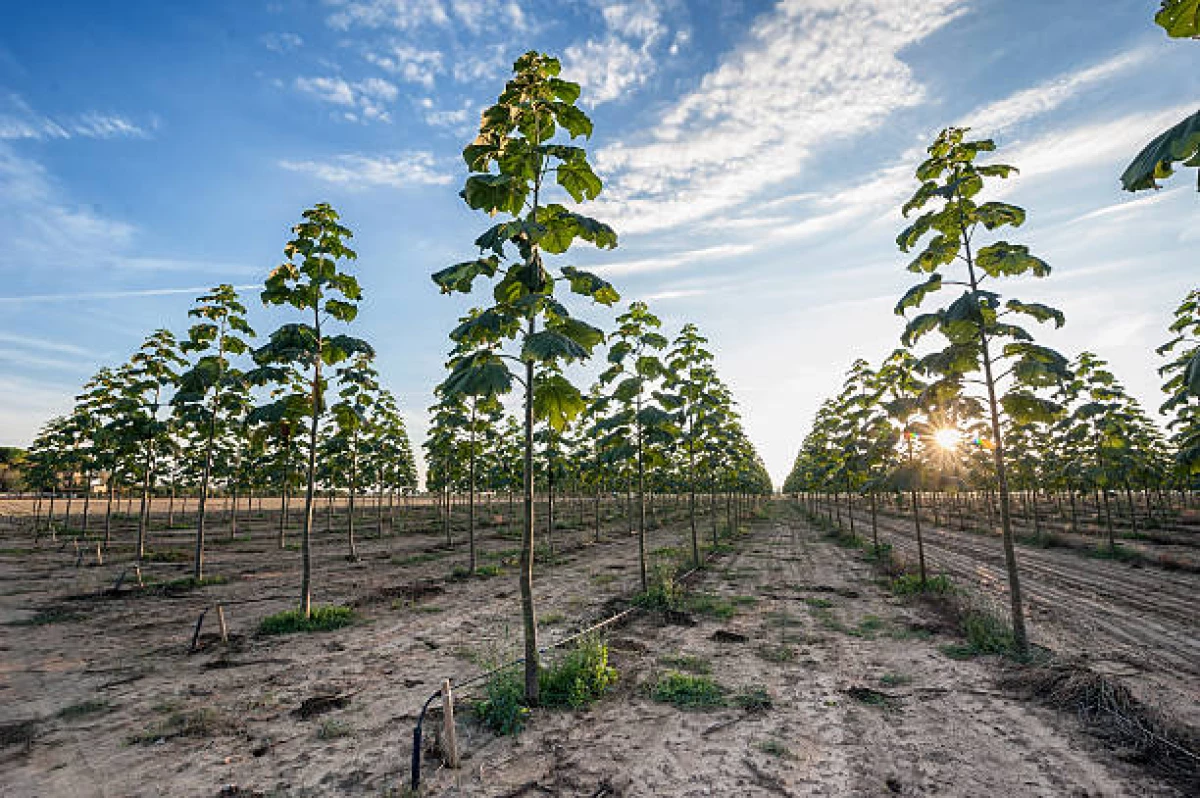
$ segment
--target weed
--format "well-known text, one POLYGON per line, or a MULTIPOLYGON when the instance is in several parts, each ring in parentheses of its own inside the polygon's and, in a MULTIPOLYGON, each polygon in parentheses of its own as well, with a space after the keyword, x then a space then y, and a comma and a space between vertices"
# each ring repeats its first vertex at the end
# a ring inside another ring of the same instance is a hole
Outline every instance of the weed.
POLYGON ((598 586, 602 586, 610 584, 617 580, 617 575, 610 573, 599 573, 591 576, 589 581, 598 586))
POLYGON ((796 656, 796 652, 794 648, 788 645, 781 645, 777 646, 761 646, 756 651, 759 657, 769 662, 780 663, 786 663, 794 660, 796 656))
POLYGON ((232 724, 215 710, 204 708, 196 710, 173 712, 165 719, 148 727, 141 733, 128 738, 129 743, 151 744, 161 740, 166 740, 178 737, 203 738, 212 737, 232 728, 232 724))
POLYGON ((715 708, 725 706, 726 689, 707 676, 685 674, 674 671, 670 671, 659 679, 652 689, 651 696, 653 700, 664 703, 668 703, 678 708, 687 710, 715 708))
POLYGON ((771 739, 763 741, 756 744, 756 748, 767 755, 782 759, 794 759, 795 756, 786 745, 779 741, 771 739))
POLYGON ((348 722, 337 719, 329 719, 322 722, 317 729, 317 738, 321 740, 330 740, 340 738, 347 737, 353 734, 353 727, 348 722))
POLYGON ((498 734, 507 735, 515 735, 522 730, 531 712, 524 704, 524 687, 522 673, 515 667, 509 667, 494 674, 486 683, 484 687, 485 697, 473 705, 473 709, 480 722, 498 734))
POLYGON ((879 683, 885 687, 896 687, 905 685, 911 683, 912 677, 903 674, 893 673, 888 673, 883 675, 879 679, 879 683))
POLYGON ((804 599, 804 603, 813 608, 820 609, 829 609, 835 606, 833 601, 825 598, 817 597, 808 597, 804 599))
POLYGON ((170 593, 186 592, 190 590, 202 588, 207 586, 224 584, 228 581, 226 577, 219 575, 214 575, 197 579, 189 577, 173 580, 153 586, 153 589, 163 592, 170 593))
POLYGON ((608 664, 608 649, 606 643, 599 637, 591 635, 582 639, 557 662, 542 671, 539 676, 540 697, 543 706, 558 707, 582 708, 599 698, 618 678, 617 671, 608 664))
POLYGON ((862 618, 856 627, 849 632, 851 635, 868 639, 873 639, 875 633, 884 627, 884 620, 875 615, 867 615, 862 618))
POLYGON ((711 662, 703 657, 681 654, 670 654, 660 657, 659 661, 665 666, 679 670, 701 675, 711 674, 711 662))
POLYGON ((260 622, 259 633, 264 635, 285 634, 301 632, 329 631, 349 625, 354 622, 354 614, 352 609, 346 606, 328 605, 312 607, 310 616, 306 618, 300 610, 289 610, 266 617, 260 622))
POLYGON ((733 696, 732 703, 736 706, 748 712, 761 712, 773 707, 773 701, 765 687, 756 685, 743 688, 733 696))
POLYGON ((879 691, 866 687, 855 686, 848 689, 847 694, 857 701, 868 706, 873 706, 888 710, 897 708, 898 702, 895 698, 879 691))
POLYGON ((57 713, 57 717, 63 719, 72 719, 98 713, 109 709, 109 705, 107 701, 103 700, 88 700, 65 707, 57 713))
POLYGON ((1144 563, 1147 559, 1145 555, 1138 551, 1121 546, 1110 547, 1106 544, 1097 547, 1084 550, 1087 555, 1094 558, 1112 560, 1129 563, 1144 563))
POLYGON ((563 623, 566 619, 566 617, 563 613, 555 612, 544 614, 539 620, 540 624, 547 626, 559 624, 563 623))
POLYGON ((919 575, 908 573, 894 578, 890 585, 892 592, 901 596, 913 595, 922 593, 944 595, 955 592, 955 586, 948 576, 939 574, 929 578, 922 584, 919 575))

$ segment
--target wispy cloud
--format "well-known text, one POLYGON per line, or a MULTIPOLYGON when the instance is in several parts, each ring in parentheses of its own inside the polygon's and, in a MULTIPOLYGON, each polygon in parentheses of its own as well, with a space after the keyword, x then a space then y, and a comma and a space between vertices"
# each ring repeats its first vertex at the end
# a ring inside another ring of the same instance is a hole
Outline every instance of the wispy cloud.
POLYGON ((304 41, 300 35, 290 32, 271 32, 263 35, 260 40, 267 49, 273 52, 280 53, 286 53, 298 49, 303 45, 304 41))
POLYGON ((154 125, 140 125, 121 115, 94 111, 55 118, 37 112, 19 95, 9 94, 0 98, 0 139, 7 140, 31 139, 42 140, 82 138, 95 139, 138 138, 150 138, 154 125))
MULTIPOLYGON (((106 291, 42 294, 19 296, 0 296, 0 303, 9 304, 91 301, 188 294, 200 295, 212 289, 210 285, 176 288, 158 288, 106 291)), ((262 288, 258 283, 233 286, 240 291, 247 291, 262 288)))
POLYGON ((352 82, 339 77, 297 77, 294 84, 297 90, 343 109, 339 113, 340 117, 349 121, 391 121, 387 108, 398 97, 398 90, 395 85, 383 79, 374 77, 352 82))
POLYGON ((0 331, 0 343, 15 345, 27 349, 31 348, 63 354, 82 355, 87 355, 89 351, 81 347, 74 345, 32 336, 19 335, 0 331))
POLYGON ((344 154, 327 161, 282 161, 278 164, 284 169, 308 174, 320 180, 351 188, 367 188, 384 186, 396 188, 402 188, 414 185, 444 185, 452 180, 452 175, 438 170, 436 160, 431 153, 423 151, 411 151, 392 156, 371 156, 356 154, 344 154))
POLYGON ((704 261, 737 257, 753 251, 755 247, 750 243, 723 244, 705 248, 672 253, 648 258, 615 262, 606 262, 590 269, 596 273, 611 276, 667 270, 704 261))
POLYGON ((629 95, 630 90, 646 83, 654 75, 656 64, 656 50, 661 50, 668 33, 661 4, 655 0, 649 2, 600 4, 599 12, 605 23, 605 35, 568 46, 563 55, 564 75, 581 83, 584 90, 583 102, 596 106, 629 95))
POLYGON ((966 115, 957 125, 972 127, 977 134, 991 137, 1031 119, 1055 110, 1071 99, 1086 91, 1150 61, 1157 47, 1140 47, 1133 50, 1120 53, 1103 61, 1079 70, 1061 75, 1033 87, 1014 93, 1003 99, 983 106, 966 115))
POLYGON ((626 233, 674 227, 736 207, 762 191, 801 176, 816 147, 852 137, 899 109, 922 103, 925 92, 898 54, 959 15, 963 5, 959 0, 927 0, 919 14, 904 14, 895 0, 869 0, 851 5, 824 0, 784 3, 754 22, 744 44, 728 55, 700 86, 662 114, 648 137, 631 138, 600 150, 596 160, 601 172, 612 177, 606 212, 626 233))
POLYGON ((425 28, 444 28, 456 25, 472 31, 478 31, 490 25, 502 24, 511 30, 524 31, 528 26, 528 20, 520 5, 512 0, 326 0, 326 4, 337 9, 327 17, 327 24, 336 30, 346 31, 356 27, 371 28, 389 28, 402 31, 410 31, 425 28))

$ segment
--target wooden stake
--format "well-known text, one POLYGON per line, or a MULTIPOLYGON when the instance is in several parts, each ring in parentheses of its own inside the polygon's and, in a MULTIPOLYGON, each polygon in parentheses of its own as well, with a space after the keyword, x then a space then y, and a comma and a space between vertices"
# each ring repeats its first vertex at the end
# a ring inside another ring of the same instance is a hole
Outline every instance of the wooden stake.
POLYGON ((100 543, 96 543, 96 560, 97 566, 103 566, 103 558, 100 543))
POLYGON ((218 603, 217 608, 218 619, 220 630, 221 643, 228 644, 228 631, 223 606, 218 603))
POLYGON ((446 756, 445 761, 448 768, 457 769, 460 765, 457 743, 453 709, 453 695, 450 680, 445 679, 442 686, 443 710, 443 719, 444 727, 442 740, 444 752, 446 756))

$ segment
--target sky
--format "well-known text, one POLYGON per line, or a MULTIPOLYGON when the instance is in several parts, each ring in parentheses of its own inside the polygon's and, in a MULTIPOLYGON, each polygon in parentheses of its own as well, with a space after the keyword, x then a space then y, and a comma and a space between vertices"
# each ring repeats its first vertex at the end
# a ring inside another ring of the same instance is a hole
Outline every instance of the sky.
MULTIPOLYGON (((247 296, 260 335, 287 319, 259 307, 256 294, 305 207, 330 201, 353 231, 365 301, 353 331, 375 344, 382 381, 396 393, 418 443, 449 346, 447 334, 472 301, 438 294, 429 274, 475 255, 474 238, 490 225, 456 196, 467 174, 460 154, 521 53, 533 48, 559 56, 596 128, 587 146, 606 190, 586 211, 617 229, 621 245, 611 251, 573 251, 568 262, 601 272, 629 300, 646 300, 671 335, 690 320, 710 339, 719 372, 734 390, 747 431, 777 482, 785 476, 820 401, 836 392, 856 356, 876 364, 898 344, 903 322, 891 309, 914 279, 893 239, 906 224, 898 209, 918 185, 912 173, 940 128, 957 123, 997 142, 996 159, 1022 170, 989 195, 1026 208, 1026 225, 1004 234, 1053 266, 1050 278, 1004 283, 1004 295, 1056 305, 1067 314, 1067 326, 1036 335, 1068 356, 1093 350, 1151 410, 1161 403, 1156 354, 1176 305, 1200 282, 1200 195, 1191 169, 1152 193, 1122 193, 1117 176, 1147 141, 1200 106, 1200 43, 1172 41, 1152 23, 1152 0, 797 0, 774 3, 731 0, 252 0, 85 2, 13 0, 0 37, 0 445, 26 445, 48 417, 68 410, 81 384, 102 365, 119 365, 158 326, 185 333, 188 307, 208 286, 231 282, 247 296)), ((583 315, 604 327, 616 314, 584 308, 583 315)))

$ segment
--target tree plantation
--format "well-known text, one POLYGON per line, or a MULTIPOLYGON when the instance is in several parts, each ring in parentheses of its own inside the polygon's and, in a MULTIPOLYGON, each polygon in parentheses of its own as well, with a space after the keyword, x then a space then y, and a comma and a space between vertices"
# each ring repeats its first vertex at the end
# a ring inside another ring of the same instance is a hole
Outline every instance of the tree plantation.
MULTIPOLYGON (((1196 0, 1161 2, 1152 44, 963 116, 958 101, 931 103, 912 76, 952 49, 963 71, 945 86, 980 82, 974 58, 1005 65, 1021 56, 971 38, 978 3, 938 0, 921 9, 798 0, 756 10, 665 4, 428 3, 330 0, 296 33, 258 37, 278 65, 317 49, 330 77, 254 78, 336 108, 313 129, 407 132, 378 160, 329 152, 321 162, 275 159, 283 172, 312 172, 335 201, 302 205, 288 180, 262 191, 289 198, 285 217, 267 199, 241 222, 272 242, 249 285, 223 264, 186 266, 204 288, 90 292, 77 301, 159 302, 121 318, 122 350, 73 377, 65 412, 39 408, 36 433, 0 450, 0 793, 6 796, 554 796, 837 795, 1186 796, 1200 794, 1200 274, 1094 255, 1135 221, 1148 264, 1196 237, 1162 209, 1198 201, 1183 170, 1200 166, 1200 114, 1149 139, 1131 124, 1074 128, 1061 136, 1090 170, 1118 149, 1126 171, 1104 175, 1112 195, 1100 211, 1062 211, 1061 152, 1021 126, 1092 87, 1197 46, 1200 18, 1196 0), (819 181, 851 167, 843 116, 889 140, 907 137, 880 124, 888 96, 896 109, 937 117, 901 161, 828 194, 819 181), (1113 273, 1170 302, 1106 318, 1113 273), (381 199, 418 187, 429 210, 453 202, 453 214, 416 238, 427 213, 381 199), (788 283, 763 282, 755 259, 776 243, 789 249, 788 283), (455 110, 439 92, 448 82, 487 96, 455 110), (871 248, 872 269, 838 261, 838 245, 871 248), (711 72, 697 54, 742 31, 711 72), (795 436, 766 411, 774 402, 802 420, 795 436), (849 218, 859 242, 816 239, 849 218), (587 14, 604 25, 578 41, 565 33, 587 14), (768 328, 789 357, 745 341, 768 328), (1160 390, 1148 403, 1130 351, 1160 390), (528 52, 486 44, 495 27, 528 52), (385 77, 354 77, 349 52, 385 77), (418 118, 431 130, 418 149, 410 140, 418 118), (841 155, 813 164, 820 142, 841 155)), ((0 175, 17 174, 30 197, 51 196, 38 168, 22 172, 7 143, 154 138, 167 125, 97 115, 41 117, 18 95, 0 109, 0 175)), ((83 228, 103 246, 99 217, 57 217, 63 236, 83 228)), ((31 331, 0 324, 0 347, 38 347, 31 331)), ((1067 10, 1014 7, 1032 29, 1067 10)), ((23 215, 13 251, 39 262, 23 215)), ((94 350, 59 342, 44 351, 83 360, 94 350)), ((53 305, 58 295, 32 293, 0 302, 53 305)), ((287 116, 248 85, 238 97, 287 116)), ((1072 40, 1099 35, 1089 19, 1072 40)), ((1171 105, 1149 127, 1179 118, 1171 105)))

